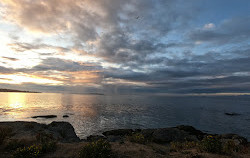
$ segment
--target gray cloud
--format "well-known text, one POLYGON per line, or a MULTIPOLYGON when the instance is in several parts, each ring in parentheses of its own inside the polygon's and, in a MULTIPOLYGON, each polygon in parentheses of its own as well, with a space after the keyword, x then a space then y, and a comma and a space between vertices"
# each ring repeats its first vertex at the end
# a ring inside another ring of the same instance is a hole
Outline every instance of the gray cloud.
POLYGON ((36 66, 29 70, 36 72, 37 71, 46 71, 50 70, 63 71, 73 72, 80 71, 86 71, 101 70, 102 68, 101 66, 97 66, 90 63, 81 63, 68 60, 65 60, 57 58, 48 58, 44 60, 43 59, 42 63, 36 66))
POLYGON ((192 40, 197 41, 208 42, 212 42, 218 44, 223 44, 231 42, 241 42, 244 40, 249 39, 250 35, 250 18, 249 16, 247 17, 239 17, 226 20, 220 24, 220 25, 213 29, 199 29, 194 31, 189 35, 192 40))
MULTIPOLYGON (((70 77, 75 78, 67 74, 62 74, 67 72, 72 73, 77 73, 81 71, 95 71, 98 77, 93 83, 100 86, 91 88, 86 86, 79 87, 93 92, 97 91, 110 93, 141 92, 200 93, 209 92, 241 92, 249 90, 249 85, 250 49, 246 47, 244 48, 229 46, 232 44, 239 43, 245 46, 244 42, 250 39, 250 17, 235 17, 221 22, 214 28, 207 28, 193 29, 194 22, 199 12, 198 0, 184 1, 186 0, 141 0, 137 1, 127 0, 98 0, 94 1, 88 0, 76 0, 72 2, 71 0, 53 0, 41 1, 21 0, 13 0, 13 4, 7 4, 5 8, 6 12, 9 16, 9 21, 15 22, 22 28, 32 31, 54 34, 68 37, 74 46, 60 47, 42 43, 42 41, 30 42, 20 42, 21 37, 17 38, 13 38, 13 42, 9 45, 16 52, 32 51, 40 49, 54 48, 60 52, 66 52, 70 53, 74 49, 82 51, 108 64, 117 64, 113 67, 102 68, 102 63, 89 62, 83 63, 55 58, 50 58, 42 59, 41 63, 31 68, 15 69, 0 67, 0 72, 5 74, 10 73, 20 73, 49 75, 55 71, 61 73, 65 78, 65 83, 70 83, 70 77), (194 45, 197 41, 210 44, 210 48, 204 48, 199 45, 194 45), (231 47, 227 50, 215 49, 221 45, 231 47)), ((41 85, 41 89, 52 91, 78 91, 77 87, 61 86, 47 86, 41 85)), ((32 88, 36 88, 40 85, 30 84, 23 85, 32 88)), ((4 57, 5 59, 14 61, 17 59, 4 57)))

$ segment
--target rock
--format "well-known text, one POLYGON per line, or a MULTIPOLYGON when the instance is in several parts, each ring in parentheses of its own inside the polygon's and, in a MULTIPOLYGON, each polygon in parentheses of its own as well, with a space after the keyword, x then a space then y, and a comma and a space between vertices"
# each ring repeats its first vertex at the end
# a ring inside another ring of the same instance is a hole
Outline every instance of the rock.
POLYGON ((60 141, 65 142, 77 142, 81 140, 77 137, 77 136, 72 125, 70 123, 66 122, 54 122, 56 121, 53 122, 47 126, 48 130, 50 130, 54 136, 56 136, 60 141))
POLYGON ((123 136, 130 135, 134 132, 133 131, 132 129, 116 129, 118 130, 113 130, 104 132, 102 133, 104 136, 108 136, 112 135, 117 136, 123 136))
POLYGON ((146 138, 152 138, 152 136, 154 132, 156 129, 143 129, 139 132, 146 138))
POLYGON ((54 115, 41 115, 39 116, 34 116, 31 118, 47 118, 45 119, 52 118, 56 118, 58 116, 54 115))
POLYGON ((225 113, 225 115, 232 116, 237 116, 242 114, 231 112, 233 113, 225 113))
POLYGON ((177 126, 176 128, 182 130, 186 132, 190 135, 194 135, 195 136, 200 140, 202 140, 206 134, 206 133, 201 132, 203 131, 198 130, 191 126, 183 125, 179 125, 181 126, 177 126))
POLYGON ((164 128, 160 129, 157 129, 154 131, 152 136, 154 141, 160 143, 167 143, 175 141, 180 142, 187 141, 185 140, 190 141, 198 141, 197 137, 193 135, 190 135, 186 132, 182 130, 180 130, 176 128, 164 128))
POLYGON ((119 142, 119 143, 123 142, 123 137, 121 136, 117 136, 111 135, 107 137, 107 141, 112 142, 119 142))
POLYGON ((63 119, 64 118, 70 117, 67 115, 63 115, 63 119))
POLYGON ((53 138, 54 138, 60 142, 77 142, 81 140, 77 137, 77 136, 72 125, 70 123, 66 122, 52 122, 52 123, 48 125, 44 124, 40 124, 35 122, 28 122, 19 121, 15 122, 0 122, 0 127, 5 126, 7 126, 11 128, 12 130, 11 135, 11 139, 15 139, 20 140, 24 139, 25 140, 36 141, 36 135, 38 135, 40 133, 45 133, 53 136, 53 138))

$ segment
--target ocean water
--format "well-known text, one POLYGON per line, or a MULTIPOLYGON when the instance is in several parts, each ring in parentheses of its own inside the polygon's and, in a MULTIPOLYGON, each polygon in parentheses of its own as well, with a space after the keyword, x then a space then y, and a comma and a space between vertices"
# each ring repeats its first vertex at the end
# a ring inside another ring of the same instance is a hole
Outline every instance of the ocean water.
POLYGON ((80 138, 85 138, 90 135, 95 134, 99 134, 107 130, 125 128, 156 128, 171 127, 179 125, 190 125, 205 132, 212 133, 235 133, 247 137, 250 141, 250 96, 167 96, 145 95, 85 95, 75 94, 31 93, 0 93, 0 121, 32 121, 49 124, 53 121, 66 121, 71 123, 74 127, 77 134, 80 138), (48 119, 39 118, 35 119, 30 117, 40 115, 51 115, 58 115, 58 118, 48 119), (226 112, 233 112, 241 114, 237 116, 230 116, 223 114, 226 112), (66 114, 70 116, 67 118, 62 118, 66 114))

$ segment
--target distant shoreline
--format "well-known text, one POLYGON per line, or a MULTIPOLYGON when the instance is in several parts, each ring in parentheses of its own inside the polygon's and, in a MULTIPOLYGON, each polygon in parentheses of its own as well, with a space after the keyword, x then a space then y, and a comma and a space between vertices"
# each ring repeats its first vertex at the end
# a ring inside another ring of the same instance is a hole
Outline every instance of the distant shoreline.
POLYGON ((0 92, 12 92, 25 93, 40 93, 42 92, 28 91, 15 90, 11 89, 0 89, 0 92))

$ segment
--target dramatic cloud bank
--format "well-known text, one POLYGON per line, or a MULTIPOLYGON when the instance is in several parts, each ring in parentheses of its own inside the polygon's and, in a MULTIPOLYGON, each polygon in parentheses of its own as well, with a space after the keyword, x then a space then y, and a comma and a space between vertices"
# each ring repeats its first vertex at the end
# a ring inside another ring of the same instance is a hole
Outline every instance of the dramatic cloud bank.
POLYGON ((219 9, 216 0, 207 1, 191 0, 136 0, 52 0, 1 0, 0 5, 0 87, 53 92, 92 93, 176 93, 180 94, 193 93, 250 93, 250 16, 248 12, 250 8, 250 2, 243 0, 238 2, 225 0, 221 1, 219 9))

